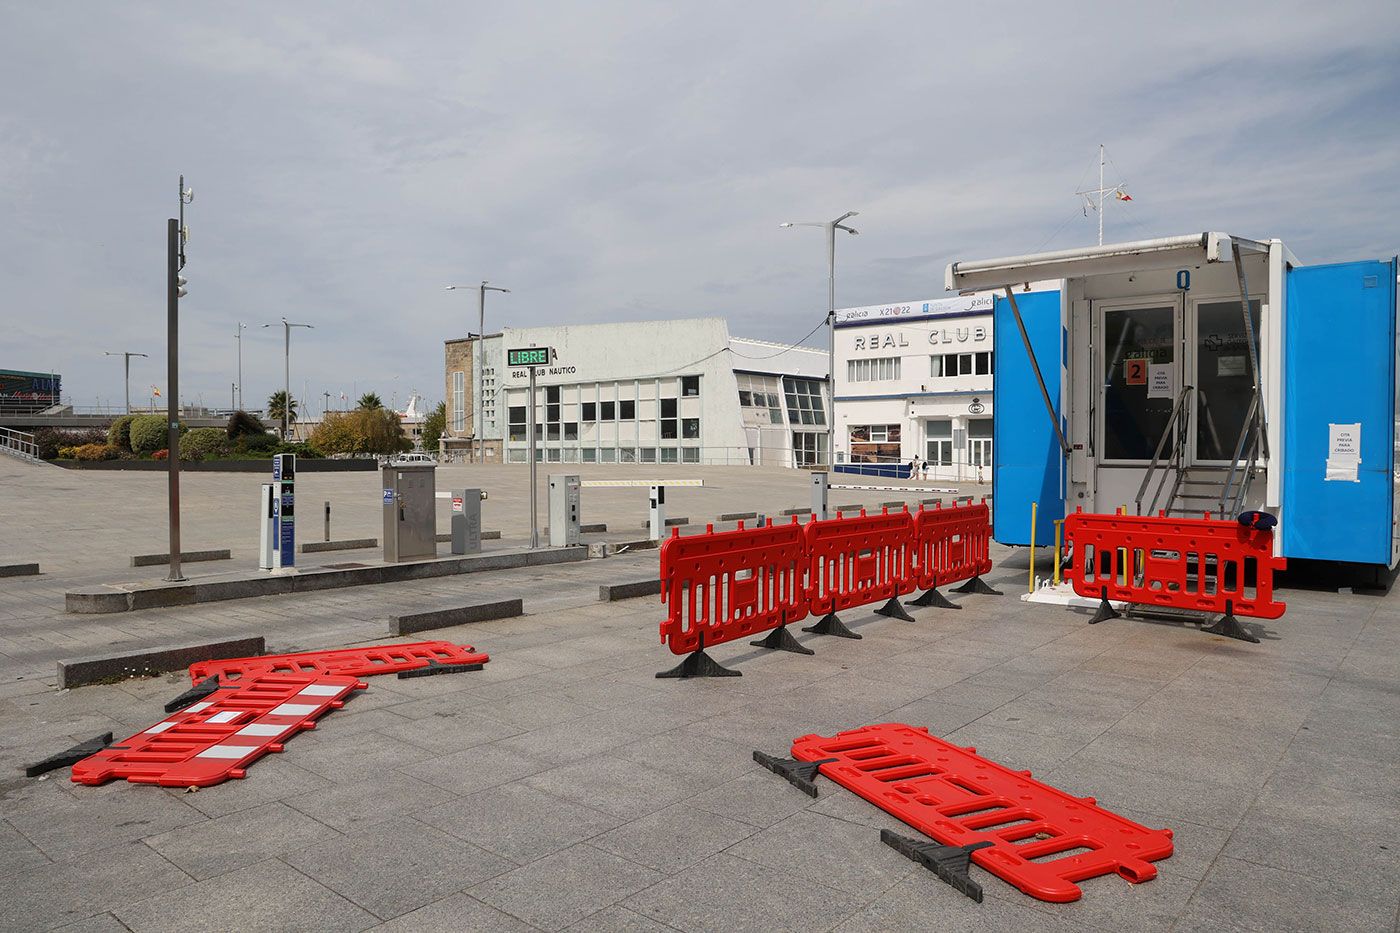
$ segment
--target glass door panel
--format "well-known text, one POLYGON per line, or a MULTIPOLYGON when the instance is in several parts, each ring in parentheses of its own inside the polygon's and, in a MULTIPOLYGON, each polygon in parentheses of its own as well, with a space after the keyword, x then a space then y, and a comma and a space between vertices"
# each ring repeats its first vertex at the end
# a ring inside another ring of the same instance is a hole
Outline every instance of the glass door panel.
POLYGON ((1179 387, 1176 371, 1176 305, 1168 304, 1146 307, 1104 309, 1101 336, 1103 367, 1103 458, 1107 460, 1150 461, 1167 426, 1179 387), (1160 374, 1163 365, 1168 366, 1170 391, 1162 392, 1160 374))
MULTIPOLYGON (((1232 461, 1236 444, 1254 392, 1240 300, 1213 301, 1196 304, 1196 420, 1195 437, 1197 461, 1232 461)), ((1257 342, 1260 326, 1260 302, 1252 299, 1250 303, 1253 330, 1257 342)))

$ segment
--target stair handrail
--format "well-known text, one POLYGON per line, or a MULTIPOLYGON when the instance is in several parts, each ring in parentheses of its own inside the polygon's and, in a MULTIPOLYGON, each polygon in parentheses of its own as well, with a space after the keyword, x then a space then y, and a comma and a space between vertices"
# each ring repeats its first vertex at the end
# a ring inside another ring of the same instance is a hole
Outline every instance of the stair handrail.
POLYGON ((1242 505, 1245 487, 1254 470, 1260 445, 1261 426, 1256 416, 1259 407, 1260 395, 1257 389, 1251 396, 1250 404, 1240 429, 1227 478, 1221 489, 1218 505, 1218 513, 1222 518, 1237 513, 1238 506, 1242 505), (1236 473, 1240 468, 1246 445, 1250 438, 1253 434, 1253 441, 1250 445, 1250 459, 1242 477, 1238 496, 1231 495, 1236 473), (1227 500, 1232 505, 1231 513, 1226 511, 1227 500))
MULTIPOLYGON (((1176 424, 1185 409, 1187 399, 1193 391, 1193 386, 1187 385, 1182 388, 1173 407, 1172 412, 1156 447, 1153 457, 1136 496, 1135 503, 1138 515, 1142 515, 1142 500, 1160 462, 1162 451, 1176 424)), ((1179 463, 1178 457, 1186 440, 1185 421, 1182 421, 1183 430, 1179 432, 1177 441, 1173 448, 1172 461, 1179 463)), ((1155 510, 1156 501, 1166 477, 1165 472, 1149 511, 1155 510)))

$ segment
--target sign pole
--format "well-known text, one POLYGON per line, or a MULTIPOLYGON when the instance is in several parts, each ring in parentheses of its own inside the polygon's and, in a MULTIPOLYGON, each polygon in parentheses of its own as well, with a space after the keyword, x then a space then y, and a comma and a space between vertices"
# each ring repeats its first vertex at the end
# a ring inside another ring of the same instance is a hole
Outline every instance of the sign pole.
POLYGON ((532 364, 528 369, 527 432, 528 436, 530 538, 530 549, 537 549, 539 545, 537 518, 537 466, 536 462, 537 444, 535 417, 536 389, 536 369, 532 364))

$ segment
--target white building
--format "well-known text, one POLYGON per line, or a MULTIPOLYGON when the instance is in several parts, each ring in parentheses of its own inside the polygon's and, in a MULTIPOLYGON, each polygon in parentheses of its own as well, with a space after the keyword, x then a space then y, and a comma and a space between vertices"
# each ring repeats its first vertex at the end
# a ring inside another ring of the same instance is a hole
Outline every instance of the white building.
MULTIPOLYGON (((826 387, 827 355, 824 351, 732 337, 722 317, 678 320, 505 329, 482 340, 482 420, 488 463, 497 444, 504 449, 505 462, 527 462, 528 369, 504 369, 504 350, 547 345, 555 350, 555 364, 537 370, 536 433, 543 462, 756 464, 801 467, 825 463, 829 393, 826 387)), ((466 450, 474 416, 470 385, 477 339, 447 340, 448 434, 444 447, 466 450)))
POLYGON ((980 294, 838 310, 836 316, 837 471, 905 476, 911 459, 929 463, 929 478, 990 482, 992 461, 993 295, 980 294))

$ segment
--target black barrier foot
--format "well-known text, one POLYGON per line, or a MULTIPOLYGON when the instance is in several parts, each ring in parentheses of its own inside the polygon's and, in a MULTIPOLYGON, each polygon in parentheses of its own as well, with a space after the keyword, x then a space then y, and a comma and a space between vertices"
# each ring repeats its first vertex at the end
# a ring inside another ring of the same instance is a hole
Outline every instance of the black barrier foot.
POLYGON ((962 607, 954 603, 941 594, 933 587, 920 596, 910 602, 910 605, 921 607, 933 607, 945 609, 961 609, 962 607))
POLYGON ((1261 640, 1245 629, 1234 615, 1232 601, 1226 600, 1226 613, 1220 620, 1210 627, 1203 628, 1204 632, 1214 634, 1258 644, 1261 640))
POLYGON ((65 751, 24 767, 26 777, 35 777, 63 767, 69 767, 112 744, 114 733, 108 732, 76 745, 65 751))
POLYGON ((780 650, 807 655, 815 655, 814 650, 801 645, 787 630, 785 624, 772 629, 765 638, 750 642, 752 646, 760 647, 775 650, 780 650))
POLYGON ((960 594, 1003 595, 1001 591, 997 591, 983 581, 979 575, 976 575, 960 586, 953 589, 952 592, 960 594))
POLYGON ((1089 620, 1089 624, 1095 624, 1110 619, 1120 618, 1121 614, 1114 610, 1107 598, 1107 589, 1105 586, 1101 592, 1101 602, 1094 616, 1089 620))
POLYGON ((397 675, 398 679, 406 679, 433 676, 443 674, 451 674, 483 670, 484 665, 480 663, 470 664, 443 664, 433 659, 428 659, 427 667, 401 671, 397 675))
POLYGON ((915 621, 900 603, 897 597, 893 597, 888 600, 886 604, 874 612, 877 614, 906 621, 915 621))
POLYGON ((971 852, 995 844, 989 841, 978 842, 962 846, 948 846, 930 842, 924 842, 897 834, 887 829, 881 829, 881 841, 912 860, 922 864, 951 886, 979 904, 983 901, 983 892, 980 884, 970 878, 969 872, 971 852))
POLYGON ((725 677, 733 677, 742 676, 742 672, 724 667, 707 655, 704 650, 704 637, 702 632, 699 638, 699 647, 674 668, 655 674, 656 678, 725 677))
POLYGON ((780 758, 755 750, 753 754, 753 760, 772 772, 785 778, 788 782, 813 798, 819 796, 814 780, 821 764, 836 762, 836 757, 810 762, 802 762, 792 759, 780 758))
POLYGON ((861 639, 863 636, 850 630, 839 618, 836 613, 832 612, 823 617, 819 622, 812 626, 802 627, 804 632, 855 639, 861 639))
POLYGON ((213 675, 200 682, 166 703, 163 710, 168 714, 184 708, 208 696, 220 688, 219 675, 213 675))

